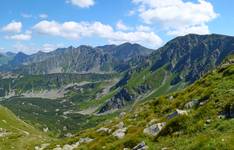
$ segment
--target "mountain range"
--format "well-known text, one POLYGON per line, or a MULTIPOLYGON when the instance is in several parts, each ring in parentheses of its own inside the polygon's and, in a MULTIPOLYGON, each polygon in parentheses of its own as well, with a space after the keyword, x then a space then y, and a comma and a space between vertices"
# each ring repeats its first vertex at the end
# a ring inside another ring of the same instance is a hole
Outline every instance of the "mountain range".
POLYGON ((41 74, 64 73, 110 73, 115 72, 119 69, 125 67, 124 70, 130 68, 128 61, 131 59, 142 56, 146 56, 150 54, 153 50, 149 49, 137 44, 124 43, 124 44, 118 46, 114 45, 109 45, 96 47, 86 46, 81 46, 76 48, 72 47, 64 48, 60 48, 54 51, 47 53, 41 52, 41 51, 35 54, 31 55, 27 55, 21 52, 15 55, 15 57, 6 65, 2 67, 2 70, 7 71, 11 70, 19 73, 28 74, 41 74))
MULTIPOLYGON (((156 50, 146 48, 138 44, 125 43, 120 45, 109 45, 93 47, 87 46, 60 48, 48 53, 40 52, 30 55, 25 54, 21 52, 16 54, 1 54, 0 77, 0 104, 9 109, 6 113, 12 112, 18 116, 20 121, 25 121, 26 126, 31 124, 33 129, 19 128, 33 134, 44 131, 40 135, 43 140, 39 140, 37 144, 20 143, 19 149, 85 149, 114 149, 118 147, 122 149, 133 149, 137 150, 141 148, 158 149, 195 149, 199 148, 206 149, 219 148, 232 149, 233 134, 231 125, 234 112, 233 108, 233 73, 234 37, 230 36, 214 34, 208 35, 200 35, 191 34, 175 38, 156 50), (220 142, 215 142, 205 137, 206 133, 220 142), (182 145, 183 141, 192 144, 189 146, 182 145), (217 137, 224 133, 221 140, 217 137), (46 139, 50 143, 45 143, 46 139)), ((23 138, 19 136, 14 139, 21 142, 23 138)), ((12 133, 16 132, 11 129, 5 129, 12 133)), ((3 137, 8 139, 8 134, 3 137)), ((6 144, 4 140, 0 144, 6 144)))

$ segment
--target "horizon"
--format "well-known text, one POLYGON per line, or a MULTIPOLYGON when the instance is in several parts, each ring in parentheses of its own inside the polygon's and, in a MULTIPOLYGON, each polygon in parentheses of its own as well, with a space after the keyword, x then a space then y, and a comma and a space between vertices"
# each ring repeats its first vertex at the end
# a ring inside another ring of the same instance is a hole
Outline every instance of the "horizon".
POLYGON ((48 53, 53 52, 59 49, 65 49, 71 47, 75 48, 79 48, 83 46, 91 47, 92 48, 96 48, 104 46, 111 46, 109 45, 120 46, 126 44, 133 44, 131 45, 137 44, 141 46, 152 50, 155 51, 164 46, 169 42, 177 38, 181 37, 185 37, 190 35, 203 36, 215 35, 224 36, 229 36, 234 37, 234 36, 230 35, 220 34, 213 33, 207 34, 202 34, 204 35, 198 34, 191 33, 181 36, 173 37, 175 38, 168 40, 170 41, 167 41, 161 46, 155 49, 150 48, 146 46, 140 45, 142 44, 136 43, 126 42, 118 44, 112 44, 98 45, 94 46, 90 45, 82 45, 74 46, 72 45, 64 47, 57 47, 57 48, 47 52, 45 51, 39 50, 32 53, 29 53, 22 51, 15 52, 9 51, 0 52, 0 54, 12 53, 15 54, 22 53, 27 55, 31 55, 36 54, 40 52, 44 53, 48 53))
POLYGON ((223 3, 218 0, 179 0, 173 1, 169 0, 165 1, 156 0, 152 1, 148 0, 120 0, 117 2, 113 0, 106 1, 102 0, 90 0, 86 1, 78 0, 62 0, 56 1, 56 8, 55 10, 53 1, 33 1, 27 0, 23 3, 16 0, 4 0, 2 5, 0 6, 2 14, 2 20, 0 20, 0 52, 6 52, 8 51, 17 53, 21 51, 28 54, 32 54, 39 51, 48 52, 61 48, 72 46, 77 47, 81 45, 88 45, 95 47, 102 45, 119 45, 127 42, 132 43, 136 43, 148 48, 156 50, 175 37, 190 34, 197 34, 201 35, 210 34, 234 35, 234 31, 231 30, 234 23, 231 13, 234 2, 223 3))

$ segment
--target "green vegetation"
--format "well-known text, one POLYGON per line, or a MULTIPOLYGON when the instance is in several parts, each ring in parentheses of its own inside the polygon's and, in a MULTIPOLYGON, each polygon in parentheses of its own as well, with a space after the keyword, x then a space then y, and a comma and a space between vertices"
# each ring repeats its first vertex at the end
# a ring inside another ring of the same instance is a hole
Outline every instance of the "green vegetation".
POLYGON ((115 149, 132 148, 142 141, 145 141, 151 150, 155 150, 164 148, 173 149, 227 149, 225 150, 233 149, 234 133, 233 119, 230 119, 230 111, 233 113, 232 107, 234 103, 233 99, 234 95, 233 88, 234 90, 234 65, 227 65, 219 68, 206 75, 192 85, 181 91, 165 96, 155 97, 142 104, 136 105, 132 111, 126 114, 124 118, 115 118, 108 124, 102 124, 95 128, 80 132, 77 136, 57 143, 51 144, 51 148, 57 144, 73 143, 82 137, 89 137, 94 139, 94 142, 93 142, 79 146, 79 149, 85 150, 92 149, 101 149, 105 146, 105 149, 115 149), (95 131, 101 127, 111 128, 113 132, 116 128, 115 125, 122 121, 123 121, 126 127, 128 127, 127 133, 123 139, 118 139, 107 133, 103 135, 95 131), (144 134, 142 129, 146 128, 148 123, 154 119, 157 123, 166 122, 166 126, 162 129, 156 137, 152 137, 144 134), (177 109, 186 110, 188 115, 179 115, 169 120, 167 116, 177 109), (197 101, 199 104, 187 109, 185 105, 193 101, 197 101))
POLYGON ((37 130, 28 124, 27 124, 18 118, 10 111, 6 108, 0 106, 0 129, 1 127, 0 134, 0 149, 3 150, 14 150, 16 149, 21 150, 34 149, 34 147, 33 146, 38 144, 47 142, 51 142, 51 138, 50 138, 45 134, 37 130))
POLYGON ((19 77, 15 79, 10 78, 6 79, 0 79, 0 89, 0 96, 3 96, 11 90, 15 90, 19 95, 24 92, 29 91, 33 91, 31 90, 38 91, 43 90, 58 89, 69 84, 82 82, 83 81, 90 82, 94 82, 106 80, 109 80, 113 78, 119 76, 116 74, 91 74, 93 73, 87 74, 69 74, 61 73, 63 74, 59 74, 39 75, 24 75, 23 77, 19 77))

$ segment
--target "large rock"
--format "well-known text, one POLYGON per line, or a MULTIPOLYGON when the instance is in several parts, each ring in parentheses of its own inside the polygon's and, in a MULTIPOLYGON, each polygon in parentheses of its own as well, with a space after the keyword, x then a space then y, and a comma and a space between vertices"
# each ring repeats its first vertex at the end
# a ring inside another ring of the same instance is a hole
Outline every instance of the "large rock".
POLYGON ((114 132, 113 133, 112 135, 115 137, 119 138, 117 139, 122 139, 125 135, 127 130, 126 126, 125 128, 118 129, 114 132))
POLYGON ((144 129, 143 133, 151 136, 157 136, 158 134, 166 124, 167 123, 164 122, 160 123, 154 124, 144 129))
POLYGON ((71 144, 66 144, 62 147, 59 145, 55 146, 57 147, 52 150, 73 150, 77 148, 78 148, 79 145, 83 143, 85 144, 88 143, 93 142, 91 141, 95 140, 87 137, 85 138, 80 138, 80 140, 75 143, 71 144))
POLYGON ((221 114, 222 115, 226 118, 234 118, 234 103, 232 104, 227 104, 221 114))
POLYGON ((188 115, 188 112, 186 110, 182 110, 176 109, 176 111, 170 114, 169 114, 167 118, 170 119, 171 119, 177 116, 182 115, 188 115))
POLYGON ((184 109, 190 109, 198 106, 199 104, 199 100, 195 99, 191 101, 187 103, 186 103, 184 107, 186 108, 184 109))
POLYGON ((101 128, 100 128, 96 131, 99 132, 111 133, 111 129, 103 127, 101 128))
POLYGON ((145 143, 144 141, 135 146, 132 150, 147 150, 149 148, 145 143))
POLYGON ((115 126, 120 129, 123 128, 124 128, 124 123, 122 122, 119 123, 115 126))

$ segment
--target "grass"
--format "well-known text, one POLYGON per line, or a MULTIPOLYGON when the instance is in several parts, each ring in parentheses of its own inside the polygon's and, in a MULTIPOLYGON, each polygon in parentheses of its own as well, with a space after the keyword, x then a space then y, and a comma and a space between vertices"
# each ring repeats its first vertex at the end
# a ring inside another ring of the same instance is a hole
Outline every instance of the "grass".
POLYGON ((36 129, 28 124, 24 122, 18 118, 10 111, 6 108, 2 106, 0 106, 0 119, 1 117, 0 124, 0 128, 2 128, 6 130, 9 134, 10 135, 5 136, 0 138, 0 149, 4 150, 8 149, 7 150, 13 149, 11 150, 17 149, 19 150, 34 149, 33 146, 42 143, 47 142, 51 142, 52 139, 50 138, 45 134, 36 129))
POLYGON ((74 142, 81 137, 89 137, 95 139, 94 142, 87 144, 83 144, 78 148, 84 150, 92 149, 96 150, 103 149, 103 145, 107 150, 128 148, 132 148, 141 141, 145 141, 150 150, 155 150, 164 148, 173 149, 183 149, 187 150, 204 149, 223 149, 225 150, 234 149, 233 145, 234 139, 234 125, 233 127, 234 120, 226 118, 221 120, 218 116, 224 111, 226 107, 234 104, 233 98, 234 96, 234 65, 229 65, 213 71, 185 89, 165 96, 155 97, 143 103, 138 104, 131 112, 128 112, 124 118, 115 118, 108 124, 101 124, 95 128, 86 130, 81 132, 75 137, 58 142, 52 143, 51 148, 58 143, 62 145, 69 141, 70 143, 74 142), (123 139, 116 139, 110 134, 100 134, 96 132, 97 129, 104 126, 113 130, 113 131, 117 128, 114 126, 121 121, 123 121, 128 128, 126 135, 123 139), (156 119, 159 122, 167 122, 165 126, 158 136, 152 137, 143 134, 143 130, 152 119, 156 119), (185 109, 184 105, 195 99, 205 104, 190 109, 187 116, 178 116, 170 120, 168 120, 166 116, 171 113, 176 109, 185 109), (174 96, 172 100, 168 100, 170 96, 174 96), (206 120, 210 120, 208 124, 206 120))

